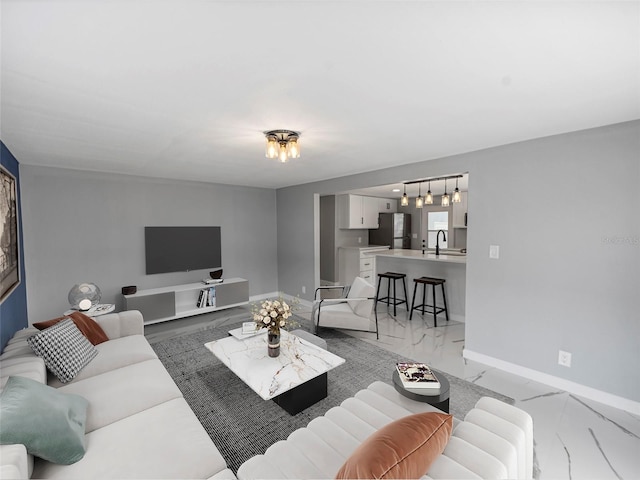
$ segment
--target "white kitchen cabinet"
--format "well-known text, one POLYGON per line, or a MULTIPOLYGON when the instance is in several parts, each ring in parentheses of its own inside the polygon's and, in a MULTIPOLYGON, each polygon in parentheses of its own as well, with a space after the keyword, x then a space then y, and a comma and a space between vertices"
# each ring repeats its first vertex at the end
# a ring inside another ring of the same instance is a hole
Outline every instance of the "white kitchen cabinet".
POLYGON ((338 220, 339 228, 344 229, 363 229, 378 228, 378 214, 379 202, 377 197, 371 197, 349 194, 337 195, 338 209, 338 220))
POLYGON ((378 213, 397 213, 397 199, 382 198, 378 198, 378 213))
POLYGON ((466 228, 465 221, 465 215, 467 212, 467 207, 468 203, 467 192, 461 192, 461 202, 457 203, 452 203, 452 224, 454 228, 466 228))
POLYGON ((388 247, 340 247, 338 260, 339 266, 339 281, 340 285, 351 285, 356 276, 360 276, 370 283, 375 286, 376 284, 375 254, 388 249, 388 247))

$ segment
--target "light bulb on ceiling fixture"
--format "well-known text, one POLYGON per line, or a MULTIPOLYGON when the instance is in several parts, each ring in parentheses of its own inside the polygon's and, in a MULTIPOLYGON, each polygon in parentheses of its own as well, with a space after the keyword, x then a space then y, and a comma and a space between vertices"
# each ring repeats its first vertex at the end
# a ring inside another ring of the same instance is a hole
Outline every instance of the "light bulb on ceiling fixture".
POLYGON ((447 195, 446 186, 446 178, 445 180, 445 186, 444 193, 441 198, 441 206, 449 206, 450 203, 450 199, 448 193, 447 195))
POLYGON ((288 141, 287 146, 287 153, 290 158, 299 158, 300 156, 300 152, 298 147, 298 143, 296 138, 293 138, 288 141))
POLYGON ((279 157, 278 157, 281 163, 284 163, 288 161, 287 146, 288 145, 284 142, 280 142, 279 153, 279 157))
POLYGON ((404 193, 401 199, 401 206, 408 206, 409 204, 409 199, 406 193, 406 183, 404 186, 404 193))
POLYGON ((419 194, 417 198, 416 199, 416 208, 423 208, 424 201, 422 196, 421 195, 421 183, 419 183, 419 194))
POLYGON ((425 203, 429 205, 433 204, 433 197, 430 188, 430 180, 429 182, 428 191, 426 196, 425 197, 425 203))
POLYGON ((267 158, 274 159, 278 157, 279 147, 277 140, 274 136, 267 136, 266 149, 265 155, 267 158))
POLYGON ((456 178, 456 185, 452 198, 452 202, 455 203, 460 203, 461 201, 461 197, 460 192, 458 188, 458 178, 456 178))

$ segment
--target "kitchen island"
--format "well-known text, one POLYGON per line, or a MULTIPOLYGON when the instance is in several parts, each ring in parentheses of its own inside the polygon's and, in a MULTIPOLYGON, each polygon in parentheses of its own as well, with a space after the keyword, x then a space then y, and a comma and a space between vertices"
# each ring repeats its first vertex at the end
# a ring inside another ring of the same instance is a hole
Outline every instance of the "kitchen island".
MULTIPOLYGON (((466 255, 454 254, 442 254, 437 256, 431 251, 427 251, 423 254, 421 250, 393 249, 392 250, 380 251, 375 252, 376 273, 390 272, 403 273, 407 275, 407 289, 409 297, 409 304, 411 304, 414 286, 413 279, 425 276, 441 278, 446 280, 445 286, 450 319, 464 322, 465 314, 466 280, 466 255)), ((422 288, 420 287, 416 295, 416 302, 420 302, 422 298, 422 288)), ((439 306, 442 301, 439 287, 437 294, 439 306)), ((432 301, 431 295, 429 291, 428 303, 432 301)), ((431 326, 430 317, 426 315, 427 320, 431 326)), ((413 319, 420 318, 414 314, 413 319)), ((443 325, 447 322, 439 323, 439 325, 443 325)), ((382 303, 377 308, 382 308, 382 303)), ((387 284, 383 284, 383 290, 387 284)))

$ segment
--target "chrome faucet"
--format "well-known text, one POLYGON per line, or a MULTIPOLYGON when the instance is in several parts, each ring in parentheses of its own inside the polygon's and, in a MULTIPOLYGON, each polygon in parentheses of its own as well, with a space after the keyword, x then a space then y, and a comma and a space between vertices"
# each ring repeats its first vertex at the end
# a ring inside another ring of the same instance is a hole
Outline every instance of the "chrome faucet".
POLYGON ((446 241, 446 234, 444 230, 438 230, 437 234, 436 235, 436 250, 435 255, 438 256, 439 256, 440 252, 439 241, 439 236, 441 232, 443 236, 443 241, 446 241))

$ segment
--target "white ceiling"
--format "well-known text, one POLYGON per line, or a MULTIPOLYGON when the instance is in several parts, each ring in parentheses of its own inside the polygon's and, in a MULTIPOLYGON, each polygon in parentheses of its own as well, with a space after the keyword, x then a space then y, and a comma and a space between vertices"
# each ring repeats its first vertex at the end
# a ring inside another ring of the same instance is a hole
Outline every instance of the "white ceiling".
POLYGON ((275 188, 342 176, 520 141, 640 118, 640 3, 636 1, 294 1, 1 0, 2 53, 0 137, 21 163, 275 188), (280 128, 301 131, 302 158, 283 164, 265 158, 263 131, 280 128))

